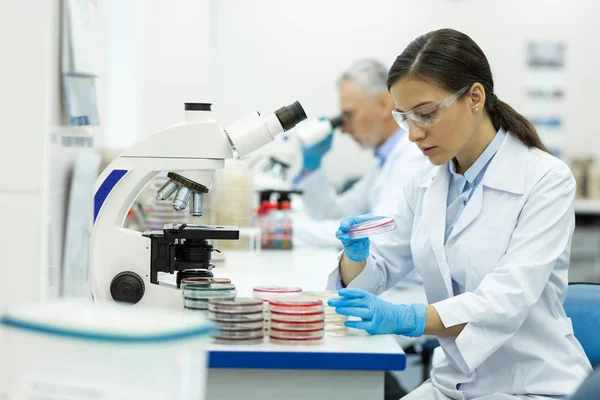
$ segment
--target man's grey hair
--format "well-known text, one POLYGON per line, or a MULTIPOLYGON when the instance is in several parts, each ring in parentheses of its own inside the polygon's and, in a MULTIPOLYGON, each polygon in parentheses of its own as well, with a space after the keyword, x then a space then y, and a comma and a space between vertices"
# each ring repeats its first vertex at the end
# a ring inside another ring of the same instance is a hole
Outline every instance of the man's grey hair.
POLYGON ((387 86, 387 80, 389 68, 382 63, 374 59, 362 59, 355 62, 345 71, 341 75, 338 80, 338 89, 344 81, 348 79, 355 79, 361 91, 366 94, 375 94, 388 91, 387 86))

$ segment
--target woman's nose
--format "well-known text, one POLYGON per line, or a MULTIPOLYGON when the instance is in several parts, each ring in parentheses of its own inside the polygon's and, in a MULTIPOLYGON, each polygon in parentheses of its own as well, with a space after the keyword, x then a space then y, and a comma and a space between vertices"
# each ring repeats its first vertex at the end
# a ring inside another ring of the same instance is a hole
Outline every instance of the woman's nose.
POLYGON ((413 121, 409 119, 409 129, 408 136, 410 141, 414 143, 426 137, 425 130, 419 126, 413 121))

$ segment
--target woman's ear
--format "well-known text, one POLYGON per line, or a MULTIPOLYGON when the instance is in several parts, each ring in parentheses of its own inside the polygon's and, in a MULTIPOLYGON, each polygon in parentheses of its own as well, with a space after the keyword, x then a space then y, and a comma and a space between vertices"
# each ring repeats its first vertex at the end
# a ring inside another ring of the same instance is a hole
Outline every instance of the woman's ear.
POLYGON ((473 112, 478 112, 476 111, 484 110, 485 101, 486 97, 485 89, 481 83, 475 82, 469 90, 468 94, 471 108, 473 112))
POLYGON ((391 111, 395 108, 395 104, 393 98, 389 93, 385 92, 381 92, 377 94, 377 103, 380 114, 384 117, 391 115, 391 111))

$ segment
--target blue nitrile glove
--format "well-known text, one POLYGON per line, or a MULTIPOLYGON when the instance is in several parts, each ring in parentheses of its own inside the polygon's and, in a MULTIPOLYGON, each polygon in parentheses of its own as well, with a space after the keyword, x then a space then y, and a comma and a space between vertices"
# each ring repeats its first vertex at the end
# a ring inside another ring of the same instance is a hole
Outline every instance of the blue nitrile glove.
POLYGON ((370 243, 369 238, 351 239, 347 231, 354 225, 363 222, 371 220, 383 218, 384 217, 367 214, 366 215, 362 215, 344 218, 340 223, 340 226, 336 233, 337 239, 341 241, 346 255, 351 261, 358 262, 368 259, 370 243))
POLYGON ((426 320, 426 304, 396 305, 382 300, 373 294, 361 289, 347 288, 339 291, 340 298, 329 299, 328 305, 336 308, 337 313, 348 316, 359 317, 363 321, 346 321, 344 325, 353 328, 366 330, 370 334, 394 334, 414 337, 423 336, 426 320))
MULTIPOLYGON (((333 141, 334 131, 332 130, 325 139, 311 146, 306 147, 302 144, 303 166, 303 170, 315 171, 320 167, 322 158, 330 149, 333 141)), ((319 120, 323 120, 327 117, 319 117, 319 120)))

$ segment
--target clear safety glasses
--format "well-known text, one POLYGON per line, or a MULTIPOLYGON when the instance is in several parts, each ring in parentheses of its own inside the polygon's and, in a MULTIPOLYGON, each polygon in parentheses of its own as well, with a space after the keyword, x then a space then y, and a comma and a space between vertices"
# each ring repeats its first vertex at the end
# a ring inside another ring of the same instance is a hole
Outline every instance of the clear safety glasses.
POLYGON ((440 113, 439 111, 449 107, 471 87, 467 86, 457 92, 446 98, 437 102, 428 103, 406 112, 401 112, 393 109, 392 114, 395 120, 401 128, 408 131, 409 127, 409 120, 411 120, 419 126, 423 128, 427 128, 439 122, 440 118, 440 113))

